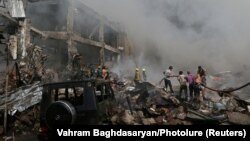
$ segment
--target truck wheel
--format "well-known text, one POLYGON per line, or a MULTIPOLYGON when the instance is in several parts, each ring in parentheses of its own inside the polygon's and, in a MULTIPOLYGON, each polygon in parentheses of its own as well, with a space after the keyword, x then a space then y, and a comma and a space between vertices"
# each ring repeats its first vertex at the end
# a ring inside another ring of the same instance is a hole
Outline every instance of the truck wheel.
POLYGON ((53 103, 52 103, 47 110, 46 115, 46 121, 49 127, 54 127, 56 125, 70 125, 74 124, 74 123, 76 119, 76 111, 73 105, 70 103, 66 101, 57 101, 53 103))

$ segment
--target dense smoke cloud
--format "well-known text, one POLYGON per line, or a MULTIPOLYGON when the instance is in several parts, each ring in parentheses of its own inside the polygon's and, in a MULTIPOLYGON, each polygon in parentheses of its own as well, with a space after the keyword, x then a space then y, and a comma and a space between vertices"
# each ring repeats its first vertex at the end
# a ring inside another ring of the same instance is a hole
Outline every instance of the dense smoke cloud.
POLYGON ((250 36, 250 17, 248 17, 250 1, 246 0, 219 0, 221 1, 213 0, 81 0, 87 5, 108 18, 113 21, 118 21, 126 27, 129 36, 134 42, 137 49, 136 55, 138 60, 139 65, 145 65, 151 68, 158 68, 157 73, 171 64, 178 69, 187 69, 196 70, 197 65, 201 65, 207 68, 210 73, 228 70, 237 71, 250 65, 248 52, 250 51, 250 40, 248 39, 250 36))

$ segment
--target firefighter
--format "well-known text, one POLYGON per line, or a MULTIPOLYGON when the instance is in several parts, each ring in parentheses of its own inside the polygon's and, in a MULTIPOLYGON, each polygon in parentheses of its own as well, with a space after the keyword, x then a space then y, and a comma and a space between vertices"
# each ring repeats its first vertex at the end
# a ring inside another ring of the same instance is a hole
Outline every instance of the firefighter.
POLYGON ((141 79, 140 73, 140 69, 138 68, 136 68, 135 72, 135 76, 134 80, 137 82, 139 82, 141 79))
POLYGON ((97 73, 97 70, 94 65, 90 65, 90 74, 91 78, 95 78, 97 73))
POLYGON ((97 76, 96 74, 97 79, 103 78, 102 77, 102 71, 101 66, 98 66, 97 71, 97 76))

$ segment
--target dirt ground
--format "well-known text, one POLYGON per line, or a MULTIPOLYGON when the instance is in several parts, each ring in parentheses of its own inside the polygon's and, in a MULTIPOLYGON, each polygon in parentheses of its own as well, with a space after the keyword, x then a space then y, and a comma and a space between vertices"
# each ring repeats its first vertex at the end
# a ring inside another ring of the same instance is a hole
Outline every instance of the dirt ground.
POLYGON ((33 135, 27 135, 17 136, 15 141, 38 141, 38 140, 35 134, 31 134, 33 135))
MULTIPOLYGON (((31 134, 27 135, 21 135, 15 136, 15 139, 10 139, 12 138, 8 137, 9 140, 7 141, 38 141, 38 140, 35 134, 31 134)), ((3 141, 8 140, 6 138, 2 137, 1 136, 0 141, 3 141)))

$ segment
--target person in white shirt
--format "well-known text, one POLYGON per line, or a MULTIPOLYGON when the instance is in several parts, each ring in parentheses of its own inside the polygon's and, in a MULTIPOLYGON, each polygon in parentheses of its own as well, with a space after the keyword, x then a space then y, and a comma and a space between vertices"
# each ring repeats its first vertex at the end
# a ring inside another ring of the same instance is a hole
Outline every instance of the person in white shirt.
POLYGON ((180 84, 180 89, 179 93, 180 91, 179 96, 181 99, 181 96, 184 89, 185 97, 185 99, 188 100, 187 85, 187 78, 183 73, 183 71, 180 71, 179 74, 178 78, 177 78, 180 84))
POLYGON ((170 91, 172 93, 174 93, 172 86, 171 79, 171 77, 175 77, 173 74, 173 70, 172 72, 173 68, 174 67, 170 66, 169 69, 166 70, 164 74, 165 74, 165 78, 164 79, 166 89, 167 91, 169 85, 170 91))

